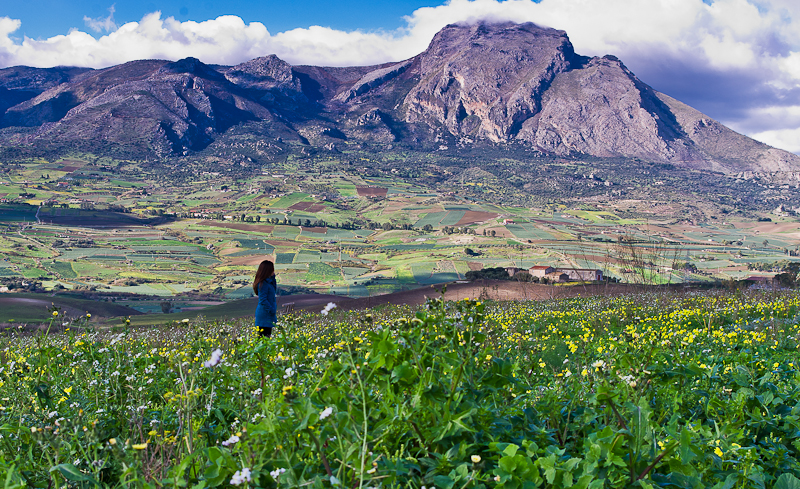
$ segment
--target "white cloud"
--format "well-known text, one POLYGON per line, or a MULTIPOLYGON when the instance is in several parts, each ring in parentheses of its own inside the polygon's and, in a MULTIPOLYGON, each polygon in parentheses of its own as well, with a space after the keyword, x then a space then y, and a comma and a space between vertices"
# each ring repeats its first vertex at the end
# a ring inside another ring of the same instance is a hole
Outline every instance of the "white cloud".
POLYGON ((786 150, 800 155, 800 128, 788 129, 771 130, 750 134, 749 136, 768 145, 786 150))
POLYGON ((0 67, 21 64, 33 66, 72 65, 102 67, 136 59, 151 58, 178 59, 192 55, 207 63, 232 64, 272 53, 293 64, 335 65, 366 65, 409 58, 424 50, 435 33, 449 23, 474 21, 479 19, 529 21, 567 31, 578 53, 589 55, 615 54, 646 82, 694 105, 725 122, 748 128, 753 135, 794 130, 792 117, 761 118, 756 112, 759 108, 793 104, 800 90, 800 3, 796 0, 715 0, 709 4, 699 0, 540 0, 450 0, 440 6, 419 8, 405 18, 405 26, 393 31, 341 31, 318 25, 272 34, 262 22, 246 23, 237 16, 224 16, 202 22, 182 22, 154 11, 136 22, 115 26, 113 6, 107 18, 85 19, 89 29, 107 31, 99 39, 78 30, 43 40, 13 38, 21 23, 17 20, 0 16, 0 67), (726 88, 717 88, 707 80, 727 83, 726 88))
POLYGON ((102 31, 109 32, 113 31, 117 29, 117 25, 114 19, 115 5, 112 5, 108 10, 110 14, 106 17, 91 18, 85 15, 83 19, 87 27, 98 33, 102 31))

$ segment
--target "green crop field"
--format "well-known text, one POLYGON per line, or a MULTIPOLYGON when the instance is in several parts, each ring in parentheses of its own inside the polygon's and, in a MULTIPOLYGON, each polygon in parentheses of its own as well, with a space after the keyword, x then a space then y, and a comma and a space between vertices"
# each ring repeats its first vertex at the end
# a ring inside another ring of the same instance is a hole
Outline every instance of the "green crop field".
POLYGON ((442 218, 439 224, 443 226, 453 226, 457 224, 465 215, 465 211, 461 210, 447 211, 447 215, 442 218))
POLYGON ((307 263, 318 262, 322 261, 322 254, 316 251, 306 250, 300 250, 296 255, 294 259, 294 263, 307 263))
POLYGON ((450 213, 446 212, 432 212, 427 214, 417 221, 414 226, 418 228, 422 228, 428 225, 439 227, 441 220, 446 217, 450 213))
POLYGON ((60 275, 64 278, 77 278, 77 274, 73 268, 71 263, 67 262, 61 262, 57 261, 47 266, 52 270, 60 275))
POLYGON ((342 273, 340 269, 332 267, 330 265, 323 263, 308 263, 308 271, 306 275, 307 280, 312 281, 317 281, 342 280, 342 273))
POLYGON ((533 224, 527 223, 521 223, 517 224, 509 224, 505 226, 515 236, 521 239, 529 240, 550 240, 555 239, 554 235, 537 227, 533 224))
POLYGON ((291 206, 308 198, 310 194, 299 192, 297 192, 280 198, 270 203, 270 207, 274 209, 287 209, 291 206))
POLYGON ((17 222, 21 221, 32 222, 36 222, 36 217, 37 207, 25 205, 16 205, 0 204, 0 222, 17 222))
POLYGON ((476 155, 497 166, 497 175, 466 179, 456 161, 445 155, 390 150, 373 153, 349 146, 339 156, 287 154, 256 167, 238 167, 232 173, 219 172, 215 162, 187 158, 192 177, 175 167, 86 155, 70 155, 73 179, 69 186, 58 185, 63 158, 20 160, 4 167, 0 197, 14 203, 0 206, 0 257, 5 265, 0 273, 0 287, 50 292, 62 286, 107 300, 124 293, 202 297, 221 301, 230 300, 231 275, 251 274, 260 259, 274 255, 285 287, 293 292, 328 292, 372 276, 348 271, 366 267, 387 277, 369 282, 369 291, 382 294, 398 284, 378 281, 396 279, 405 288, 464 278, 468 271, 480 268, 539 265, 597 267, 612 281, 632 281, 636 254, 647 253, 652 283, 671 282, 675 276, 714 284, 747 277, 749 272, 767 278, 780 274, 788 287, 800 247, 800 226, 792 209, 800 206, 789 193, 783 211, 763 207, 765 199, 740 181, 735 193, 742 207, 708 205, 703 198, 677 199, 686 183, 655 168, 647 169, 666 181, 672 193, 656 206, 642 204, 653 195, 640 195, 636 175, 609 175, 609 180, 626 181, 630 199, 605 198, 599 194, 581 197, 545 189, 539 179, 546 178, 557 186, 590 169, 582 162, 545 164, 540 171, 527 166, 528 155, 476 155), (306 264, 320 263, 339 269, 339 276, 310 273, 306 264), (509 175, 537 185, 535 193, 504 184, 509 175), (359 196, 356 187, 387 188, 386 196, 359 196), (39 201, 50 199, 54 205, 42 207, 45 223, 33 223, 39 201), (464 226, 457 223, 486 217, 474 212, 497 214, 496 218, 464 226), (669 272, 673 263, 698 273, 669 272), (421 171, 406 175, 398 170, 410 164, 421 171), (306 222, 320 224, 314 231, 309 230, 306 222), (517 222, 502 228, 504 218, 517 222), (651 252, 662 243, 662 252, 651 252))

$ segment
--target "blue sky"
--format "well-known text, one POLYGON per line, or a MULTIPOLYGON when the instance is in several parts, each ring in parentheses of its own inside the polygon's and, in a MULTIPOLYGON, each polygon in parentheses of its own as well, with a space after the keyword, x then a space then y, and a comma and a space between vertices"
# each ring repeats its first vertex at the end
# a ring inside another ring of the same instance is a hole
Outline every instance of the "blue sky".
POLYGON ((0 15, 22 20, 22 28, 15 34, 40 39, 68 33, 71 28, 85 29, 84 16, 95 19, 108 16, 110 7, 114 7, 114 19, 119 24, 140 20, 146 14, 160 10, 164 17, 172 17, 181 21, 203 21, 225 15, 237 15, 248 23, 255 21, 263 23, 270 32, 279 32, 312 25, 328 26, 340 30, 371 30, 382 29, 393 30, 403 25, 402 18, 420 7, 438 5, 443 2, 429 2, 417 0, 395 0, 388 2, 364 0, 342 0, 338 1, 312 0, 279 1, 273 0, 256 1, 248 0, 196 0, 143 1, 51 0, 15 1, 8 0, 0 10, 0 15))
POLYGON ((460 0, 424 1, 310 0, 279 1, 213 0, 118 1, 84 0, 6 0, 0 8, 0 68, 17 65, 45 67, 59 65, 103 67, 143 58, 178 59, 192 55, 207 63, 231 65, 273 53, 290 63, 335 66, 369 65, 406 59, 423 51, 437 31, 449 23, 484 19, 535 23, 567 31, 577 53, 590 56, 616 55, 645 83, 690 105, 742 133, 779 148, 800 153, 800 0, 460 0))

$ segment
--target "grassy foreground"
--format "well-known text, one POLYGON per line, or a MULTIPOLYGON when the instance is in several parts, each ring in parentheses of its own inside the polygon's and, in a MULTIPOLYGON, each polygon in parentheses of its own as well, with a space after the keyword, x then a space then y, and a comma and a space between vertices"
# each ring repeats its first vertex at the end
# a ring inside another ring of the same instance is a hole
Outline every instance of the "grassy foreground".
POLYGON ((253 336, 248 324, 232 322, 182 322, 154 329, 79 334, 77 326, 63 335, 1 338, 4 362, 0 370, 0 478, 7 487, 389 487, 430 488, 637 487, 800 488, 800 373, 798 369, 800 298, 792 292, 718 295, 644 295, 569 299, 534 303, 429 302, 419 310, 397 307, 364 313, 332 311, 326 315, 283 316, 280 333, 268 341, 253 336))

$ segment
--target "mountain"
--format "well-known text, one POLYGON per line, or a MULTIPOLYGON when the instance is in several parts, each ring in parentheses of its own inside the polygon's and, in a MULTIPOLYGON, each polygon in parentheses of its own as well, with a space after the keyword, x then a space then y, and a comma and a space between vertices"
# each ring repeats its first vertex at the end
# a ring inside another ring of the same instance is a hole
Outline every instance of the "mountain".
POLYGON ((103 69, 14 67, 0 70, 0 124, 8 144, 77 148, 86 145, 99 152, 109 148, 125 148, 133 154, 167 156, 214 149, 214 143, 235 126, 262 139, 334 150, 351 145, 384 145, 432 150, 449 147, 522 145, 544 155, 638 158, 685 168, 733 174, 743 172, 800 172, 800 157, 762 144, 735 132, 702 113, 646 85, 614 56, 588 58, 575 53, 566 32, 530 24, 479 23, 470 25, 449 25, 435 35, 426 51, 406 61, 366 67, 292 66, 272 54, 234 66, 211 66, 191 57, 175 62, 145 59, 103 69))

